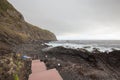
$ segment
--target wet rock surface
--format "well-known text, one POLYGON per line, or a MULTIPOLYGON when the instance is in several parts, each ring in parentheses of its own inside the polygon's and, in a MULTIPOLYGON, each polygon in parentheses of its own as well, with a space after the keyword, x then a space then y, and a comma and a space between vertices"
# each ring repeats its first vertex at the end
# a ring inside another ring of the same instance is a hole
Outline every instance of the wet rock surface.
POLYGON ((57 69, 63 78, 65 80, 120 80, 120 51, 115 51, 108 53, 103 53, 96 51, 91 53, 83 49, 69 49, 62 47, 54 47, 56 48, 52 48, 46 51, 42 52, 42 54, 40 54, 40 59, 45 62, 48 68, 48 69, 57 68, 57 69))

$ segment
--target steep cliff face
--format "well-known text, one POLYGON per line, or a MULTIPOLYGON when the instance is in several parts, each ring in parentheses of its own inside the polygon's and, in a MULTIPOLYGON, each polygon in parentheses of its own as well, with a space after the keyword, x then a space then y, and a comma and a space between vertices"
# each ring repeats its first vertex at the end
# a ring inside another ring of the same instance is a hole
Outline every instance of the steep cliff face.
POLYGON ((0 0, 0 44, 3 45, 2 48, 5 47, 5 48, 9 47, 9 44, 14 43, 18 43, 30 40, 56 40, 56 39, 55 35, 51 32, 50 31, 39 28, 30 24, 25 21, 23 16, 6 0, 0 0), (6 45, 8 46, 5 46, 6 45))

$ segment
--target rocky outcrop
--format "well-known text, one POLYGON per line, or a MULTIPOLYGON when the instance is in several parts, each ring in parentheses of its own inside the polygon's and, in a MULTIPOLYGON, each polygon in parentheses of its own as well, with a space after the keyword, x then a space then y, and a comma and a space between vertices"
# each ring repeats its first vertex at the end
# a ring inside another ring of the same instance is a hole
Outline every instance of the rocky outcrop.
POLYGON ((56 67, 59 72, 64 80, 119 80, 120 78, 120 62, 119 64, 120 58, 120 51, 115 51, 107 53, 105 52, 106 53, 99 52, 98 54, 98 51, 93 53, 91 51, 91 53, 86 50, 82 49, 73 49, 61 47, 55 47, 48 50, 44 50, 42 55, 41 53, 40 55, 40 59, 45 62, 49 70, 50 69, 56 67))

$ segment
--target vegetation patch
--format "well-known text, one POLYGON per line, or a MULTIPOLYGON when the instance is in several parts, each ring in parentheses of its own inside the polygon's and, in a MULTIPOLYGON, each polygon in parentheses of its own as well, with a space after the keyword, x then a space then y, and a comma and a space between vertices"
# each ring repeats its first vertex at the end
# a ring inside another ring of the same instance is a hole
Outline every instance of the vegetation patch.
POLYGON ((19 78, 17 74, 15 74, 13 75, 14 79, 15 80, 19 80, 19 78))
POLYGON ((7 11, 7 9, 13 9, 12 5, 7 2, 7 0, 0 0, 0 12, 7 11))

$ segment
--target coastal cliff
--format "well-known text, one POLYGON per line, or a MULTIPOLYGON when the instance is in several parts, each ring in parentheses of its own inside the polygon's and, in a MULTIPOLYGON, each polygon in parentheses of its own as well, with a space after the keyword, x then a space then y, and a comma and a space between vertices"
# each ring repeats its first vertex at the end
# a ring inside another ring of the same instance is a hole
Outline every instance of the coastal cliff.
POLYGON ((24 42, 30 40, 56 40, 56 39, 55 35, 51 32, 50 31, 39 28, 25 21, 24 18, 21 13, 16 10, 7 0, 0 0, 0 44, 1 44, 0 48, 9 48, 9 44, 14 44, 14 43, 16 44, 24 42))
MULTIPOLYGON (((28 80, 29 75, 31 72, 31 60, 27 60, 27 61, 22 59, 23 54, 22 53, 18 53, 18 51, 15 52, 13 49, 16 45, 20 45, 25 43, 27 42, 34 41, 51 40, 56 40, 56 39, 55 35, 51 32, 47 30, 42 29, 31 24, 25 21, 24 18, 21 13, 16 10, 7 0, 0 0, 0 80, 28 80)), ((22 50, 21 52, 23 52, 22 50)))

